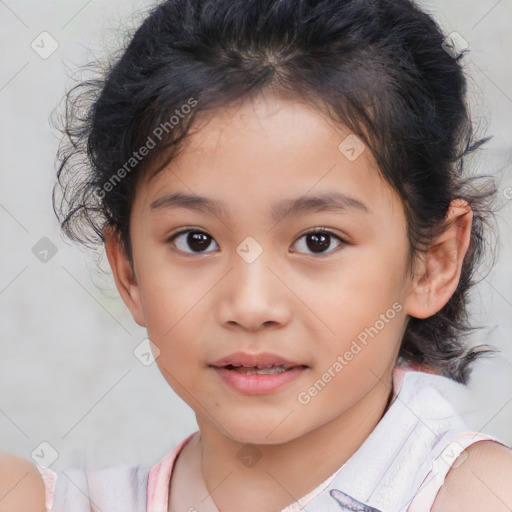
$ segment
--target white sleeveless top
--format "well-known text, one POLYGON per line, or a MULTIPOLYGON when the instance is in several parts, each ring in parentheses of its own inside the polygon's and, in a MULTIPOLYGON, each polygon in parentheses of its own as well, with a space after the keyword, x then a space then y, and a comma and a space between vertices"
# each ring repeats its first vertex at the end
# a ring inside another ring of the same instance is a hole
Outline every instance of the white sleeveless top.
MULTIPOLYGON (((353 511, 366 512, 429 512, 451 466, 464 449, 476 442, 486 440, 506 444, 491 436, 470 431, 453 407, 466 396, 466 387, 448 378, 397 365, 393 372, 393 398, 385 414, 370 435, 344 465, 311 492, 285 508, 280 512, 300 512, 306 505, 309 512, 353 511)), ((46 486, 46 512, 167 512, 170 477, 174 462, 180 450, 198 432, 194 432, 176 446, 152 467, 134 466, 121 466, 98 470, 69 469, 58 473, 38 466, 46 486)))

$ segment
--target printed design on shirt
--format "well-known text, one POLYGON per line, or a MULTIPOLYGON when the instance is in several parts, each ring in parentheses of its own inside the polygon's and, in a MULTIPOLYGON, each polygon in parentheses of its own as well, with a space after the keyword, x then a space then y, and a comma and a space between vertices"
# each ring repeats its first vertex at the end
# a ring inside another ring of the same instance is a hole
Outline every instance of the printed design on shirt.
POLYGON ((342 512, 382 512, 377 509, 368 506, 354 499, 340 490, 334 489, 329 492, 329 493, 332 498, 337 502, 342 512))

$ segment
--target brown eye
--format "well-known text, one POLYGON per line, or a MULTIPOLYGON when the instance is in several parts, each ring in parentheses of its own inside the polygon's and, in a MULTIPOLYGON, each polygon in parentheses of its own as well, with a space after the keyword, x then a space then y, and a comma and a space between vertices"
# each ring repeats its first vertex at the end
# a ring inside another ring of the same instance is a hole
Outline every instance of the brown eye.
POLYGON ((173 243, 177 248, 183 252, 191 254, 204 252, 211 244, 213 238, 204 232, 196 230, 184 230, 177 233, 168 240, 173 243), (190 251, 186 249, 192 249, 190 251))
POLYGON ((299 238, 299 241, 305 238, 305 242, 304 244, 308 250, 310 250, 312 254, 321 254, 330 253, 334 250, 325 251, 331 247, 333 238, 338 240, 339 242, 336 247, 346 243, 342 238, 335 234, 329 231, 325 230, 317 230, 306 233, 299 238))

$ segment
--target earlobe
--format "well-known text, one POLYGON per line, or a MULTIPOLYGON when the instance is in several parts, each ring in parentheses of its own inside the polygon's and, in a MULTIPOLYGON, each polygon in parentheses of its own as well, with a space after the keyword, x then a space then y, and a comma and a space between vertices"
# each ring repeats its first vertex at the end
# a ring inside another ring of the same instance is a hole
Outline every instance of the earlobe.
POLYGON ((411 288, 406 300, 405 309, 410 316, 418 318, 427 318, 435 314, 443 308, 456 290, 459 283, 463 261, 468 249, 471 237, 471 231, 473 216, 471 208, 467 202, 457 198, 451 204, 445 220, 445 230, 432 242, 426 254, 417 262, 415 275, 418 276, 411 282, 411 288))
POLYGON ((103 231, 105 242, 105 250, 113 275, 117 289, 123 301, 130 311, 135 322, 140 326, 145 327, 145 323, 139 286, 133 272, 129 261, 117 232, 108 225, 103 231))

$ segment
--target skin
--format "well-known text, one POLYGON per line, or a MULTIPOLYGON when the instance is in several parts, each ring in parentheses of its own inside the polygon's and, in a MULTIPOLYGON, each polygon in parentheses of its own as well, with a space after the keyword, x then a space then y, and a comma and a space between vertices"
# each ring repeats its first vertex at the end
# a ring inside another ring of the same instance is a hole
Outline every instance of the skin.
POLYGON ((512 490, 510 484, 512 472, 512 450, 504 445, 488 441, 480 441, 468 447, 466 451, 459 457, 447 475, 445 482, 439 491, 431 511, 436 512, 449 512, 455 510, 462 510, 466 512, 510 512, 512 508, 512 490))
POLYGON ((0 512, 45 512, 45 489, 43 480, 38 470, 33 464, 26 460, 13 454, 2 452, 0 455, 0 512))
POLYGON ((383 416, 391 396, 392 372, 409 315, 424 319, 440 310, 455 291, 469 240, 473 212, 464 201, 453 201, 449 212, 446 231, 434 241, 427 256, 416 259, 413 277, 407 273, 408 242, 402 201, 380 177, 369 149, 351 162, 337 148, 351 132, 333 123, 309 105, 271 95, 260 96, 237 107, 217 110, 192 134, 184 151, 159 175, 139 182, 131 214, 130 236, 133 248, 135 275, 113 230, 105 229, 106 249, 118 290, 137 323, 147 328, 148 336, 160 351, 156 361, 163 376, 176 392, 195 412, 200 432, 197 442, 186 445, 176 463, 175 474, 194 464, 198 468, 218 510, 270 511, 282 509, 317 486, 339 468, 361 445, 383 416), (309 367, 298 378, 269 395, 246 396, 226 386, 209 364, 236 351, 256 352, 270 351, 309 367), (275 201, 326 192, 339 191, 356 198, 369 208, 370 214, 354 210, 309 212, 274 222, 269 213, 275 201), (298 393, 308 389, 349 347, 358 334, 374 324, 396 302, 401 309, 325 387, 305 405, 297 400, 298 393), (225 217, 178 208, 152 211, 149 205, 167 193, 179 191, 221 200, 231 215, 225 217), (168 237, 187 227, 211 236, 202 253, 187 244, 186 234, 171 242, 168 237), (260 257, 248 264, 235 250, 250 235, 264 249, 260 257), (333 236, 319 255, 306 232, 323 227, 346 241, 343 245, 333 236), (236 454, 248 442, 262 456, 254 466, 246 467, 236 454))

